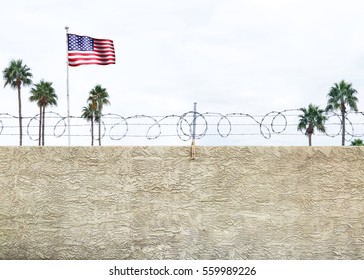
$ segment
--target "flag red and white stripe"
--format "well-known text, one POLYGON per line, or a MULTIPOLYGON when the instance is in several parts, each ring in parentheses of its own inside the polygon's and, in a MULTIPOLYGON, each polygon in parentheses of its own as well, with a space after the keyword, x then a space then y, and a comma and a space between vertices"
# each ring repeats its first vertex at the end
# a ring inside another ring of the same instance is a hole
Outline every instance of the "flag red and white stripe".
POLYGON ((115 64, 115 53, 113 41, 109 39, 98 39, 87 36, 81 36, 73 34, 67 34, 68 38, 68 66, 76 66, 92 64, 102 65, 115 64))

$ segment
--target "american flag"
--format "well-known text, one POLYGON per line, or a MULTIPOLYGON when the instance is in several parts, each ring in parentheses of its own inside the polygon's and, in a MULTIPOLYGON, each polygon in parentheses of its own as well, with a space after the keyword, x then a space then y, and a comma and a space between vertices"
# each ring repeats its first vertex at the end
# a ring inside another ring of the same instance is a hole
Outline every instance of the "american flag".
POLYGON ((75 66, 91 64, 106 65, 111 64, 115 64, 115 53, 114 48, 113 41, 108 39, 96 39, 91 37, 85 36, 81 36, 73 34, 67 34, 68 38, 68 66, 75 66))

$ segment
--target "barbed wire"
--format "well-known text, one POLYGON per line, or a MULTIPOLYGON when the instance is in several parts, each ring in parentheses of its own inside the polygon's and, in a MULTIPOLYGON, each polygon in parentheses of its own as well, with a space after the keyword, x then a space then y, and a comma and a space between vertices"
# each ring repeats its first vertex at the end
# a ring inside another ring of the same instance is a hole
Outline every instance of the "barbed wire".
MULTIPOLYGON (((125 117, 119 114, 111 113, 102 115, 100 124, 95 121, 94 130, 94 137, 98 140, 98 130, 100 129, 101 139, 107 137, 114 141, 120 141, 127 137, 142 138, 153 140, 162 137, 176 137, 183 141, 188 141, 193 138, 200 139, 206 136, 217 136, 224 138, 231 136, 259 135, 266 139, 270 139, 274 135, 302 135, 306 132, 297 130, 299 116, 302 112, 298 109, 289 109, 281 111, 272 111, 263 115, 253 115, 245 113, 230 113, 226 114, 210 112, 201 113, 189 111, 180 115, 173 114, 164 116, 136 115, 125 117), (195 125, 195 133, 193 136, 193 129, 195 125)), ((56 138, 66 136, 67 126, 67 117, 52 111, 46 111, 45 116, 45 126, 46 136, 52 136, 56 138)), ((348 112, 345 116, 346 127, 345 132, 348 141, 355 137, 364 137, 364 112, 348 112)), ((18 135, 18 117, 7 113, 0 113, 0 136, 11 136, 18 135)), ((342 127, 341 115, 335 112, 327 113, 326 129, 325 133, 316 133, 322 136, 335 137, 342 134, 342 127)), ((70 116, 72 132, 77 128, 77 133, 71 133, 71 137, 90 137, 90 122, 79 116, 70 116)), ((23 117, 26 129, 26 135, 33 141, 38 141, 39 114, 23 117)))

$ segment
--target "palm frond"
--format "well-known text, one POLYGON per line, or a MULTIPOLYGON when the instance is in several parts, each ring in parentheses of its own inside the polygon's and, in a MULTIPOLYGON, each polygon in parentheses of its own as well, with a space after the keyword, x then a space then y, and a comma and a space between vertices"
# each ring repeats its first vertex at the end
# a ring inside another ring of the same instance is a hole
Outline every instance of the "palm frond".
POLYGON ((297 128, 297 130, 304 131, 306 135, 311 134, 314 132, 314 128, 317 128, 318 131, 325 132, 325 127, 324 125, 327 118, 324 114, 325 110, 318 108, 320 107, 312 104, 308 104, 310 105, 306 108, 300 108, 303 114, 298 115, 299 120, 297 128))

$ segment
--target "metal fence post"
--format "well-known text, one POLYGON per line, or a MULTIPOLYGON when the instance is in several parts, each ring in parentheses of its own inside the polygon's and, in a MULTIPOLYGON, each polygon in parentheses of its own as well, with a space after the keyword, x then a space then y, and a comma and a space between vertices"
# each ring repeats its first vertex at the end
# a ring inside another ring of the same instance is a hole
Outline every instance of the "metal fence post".
POLYGON ((194 102, 193 116, 192 129, 192 137, 191 154, 191 158, 193 161, 196 157, 196 148, 195 144, 196 132, 196 118, 197 104, 198 103, 194 102))

